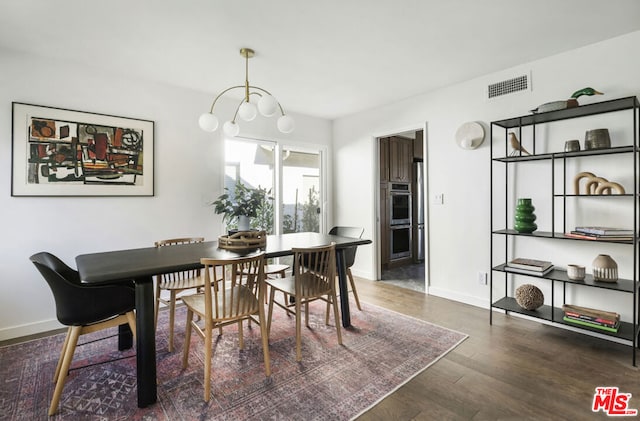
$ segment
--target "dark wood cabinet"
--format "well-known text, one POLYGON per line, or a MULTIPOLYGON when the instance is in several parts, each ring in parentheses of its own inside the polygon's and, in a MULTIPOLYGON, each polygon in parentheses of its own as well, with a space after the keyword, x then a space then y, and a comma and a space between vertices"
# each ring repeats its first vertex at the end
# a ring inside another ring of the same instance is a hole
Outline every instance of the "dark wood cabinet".
POLYGON ((412 178, 413 146, 413 140, 406 138, 393 136, 389 138, 389 182, 397 182, 410 183, 412 178))
POLYGON ((413 139, 399 136, 393 136, 379 139, 380 194, 379 199, 380 218, 381 264, 383 268, 387 268, 410 261, 411 256, 400 256, 397 252, 392 259, 392 229, 398 226, 391 227, 392 216, 390 212, 391 204, 391 195, 390 188, 394 183, 397 187, 401 182, 400 189, 404 184, 407 192, 411 192, 411 186, 413 175, 414 145, 413 139))
POLYGON ((390 169, 389 168, 389 138, 381 138, 380 141, 379 150, 380 182, 388 182, 389 180, 390 169))
POLYGON ((380 231, 381 253, 381 264, 383 268, 386 268, 389 262, 390 249, 389 242, 389 234, 390 228, 388 210, 388 183, 380 183, 380 190, 379 204, 380 208, 380 231))

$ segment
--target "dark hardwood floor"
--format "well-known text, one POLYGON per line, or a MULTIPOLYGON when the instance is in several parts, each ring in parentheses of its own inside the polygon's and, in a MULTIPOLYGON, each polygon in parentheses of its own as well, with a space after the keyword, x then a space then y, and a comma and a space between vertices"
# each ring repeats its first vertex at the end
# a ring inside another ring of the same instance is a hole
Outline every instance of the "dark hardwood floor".
MULTIPOLYGON (((570 420, 607 419, 603 412, 591 412, 595 388, 599 386, 617 386, 621 392, 633 394, 628 407, 640 410, 640 370, 632 365, 630 347, 498 312, 494 313, 493 325, 489 325, 488 310, 432 296, 380 282, 356 279, 357 290, 361 301, 377 305, 468 334, 468 338, 454 350, 357 419, 362 420, 570 420)), ((640 352, 636 349, 636 355, 640 365, 640 352)))

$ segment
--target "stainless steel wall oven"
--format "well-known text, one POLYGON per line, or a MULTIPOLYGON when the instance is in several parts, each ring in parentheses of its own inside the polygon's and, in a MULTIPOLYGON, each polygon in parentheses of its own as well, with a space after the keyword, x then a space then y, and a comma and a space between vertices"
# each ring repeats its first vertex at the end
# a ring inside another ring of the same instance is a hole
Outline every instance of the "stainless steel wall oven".
POLYGON ((412 230, 410 225, 397 225, 395 226, 391 226, 390 235, 390 259, 392 260, 411 256, 412 234, 412 230))
POLYGON ((411 201, 411 195, 410 184, 398 183, 392 183, 390 191, 389 209, 390 221, 390 226, 399 225, 411 225, 412 210, 411 201))
POLYGON ((412 220, 412 201, 410 184, 406 183, 392 183, 390 189, 389 211, 390 219, 390 259, 392 260, 411 256, 412 240, 411 224, 412 220))

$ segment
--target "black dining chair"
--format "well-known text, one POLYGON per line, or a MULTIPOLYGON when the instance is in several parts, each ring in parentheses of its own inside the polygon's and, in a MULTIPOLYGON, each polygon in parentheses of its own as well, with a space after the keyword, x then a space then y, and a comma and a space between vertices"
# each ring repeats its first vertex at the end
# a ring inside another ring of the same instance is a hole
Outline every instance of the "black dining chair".
POLYGON ((31 256, 30 259, 47 282, 54 296, 57 318, 59 322, 69 327, 54 376, 55 388, 48 413, 51 417, 57 411, 59 402, 79 336, 89 333, 124 324, 128 324, 135 338, 136 327, 134 310, 135 304, 135 291, 132 285, 124 284, 120 285, 88 286, 81 283, 78 272, 68 266, 57 257, 47 252, 41 252, 31 256))
MULTIPOLYGON (((353 246, 344 249, 344 256, 346 268, 346 272, 348 277, 353 295, 358 309, 362 311, 352 273, 350 268, 352 267, 355 261, 357 246, 353 246)), ((335 235, 343 237, 356 238, 361 238, 365 229, 358 227, 335 226, 329 231, 329 235, 335 235)))

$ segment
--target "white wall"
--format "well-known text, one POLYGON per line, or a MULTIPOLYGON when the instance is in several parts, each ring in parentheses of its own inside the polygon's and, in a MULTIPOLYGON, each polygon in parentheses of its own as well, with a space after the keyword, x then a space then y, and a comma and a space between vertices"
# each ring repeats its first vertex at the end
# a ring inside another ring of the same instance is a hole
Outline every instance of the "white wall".
MULTIPOLYGON (((218 135, 205 134, 197 128, 197 116, 210 106, 211 95, 103 73, 97 68, 85 68, 1 50, 0 92, 3 101, 0 105, 0 166, 5 169, 0 175, 5 194, 0 195, 1 220, 0 227, 4 241, 0 262, 3 292, 0 296, 0 340, 58 327, 51 292, 27 258, 33 253, 49 249, 73 266, 75 255, 95 251, 149 246, 158 238, 198 234, 214 240, 220 233, 220 219, 207 205, 221 190, 221 143, 218 135), (156 196, 135 198, 30 198, 10 196, 11 138, 11 101, 155 120, 156 196)), ((373 238, 375 231, 375 198, 376 186, 374 137, 428 125, 426 158, 428 170, 427 198, 443 192, 445 205, 428 204, 430 231, 430 293, 488 307, 488 287, 476 284, 476 272, 489 270, 489 142, 474 151, 460 150, 452 139, 458 126, 467 121, 490 121, 520 115, 542 103, 567 97, 574 91, 588 85, 607 93, 604 97, 581 99, 582 103, 640 94, 640 57, 633 53, 640 43, 640 31, 628 35, 411 98, 404 101, 336 120, 333 124, 325 120, 296 115, 296 130, 290 135, 279 134, 270 120, 252 122, 241 135, 329 146, 333 137, 329 172, 333 179, 334 198, 330 223, 365 226, 365 237, 373 238), (531 71, 533 91, 486 102, 485 85, 531 71)), ((375 278, 374 245, 360 247, 353 273, 371 279, 375 278)), ((588 267, 597 251, 577 246, 579 260, 588 267)), ((616 303, 619 296, 609 297, 598 307, 616 310, 629 317, 616 303)), ((573 256, 561 255, 555 263, 563 267, 573 256)), ((542 187, 532 196, 545 197, 542 187)), ((629 267, 621 267, 621 272, 629 274, 629 267)), ((595 302, 600 297, 585 297, 595 302)))
MULTIPOLYGON (((82 68, 69 63, 51 61, 0 49, 0 90, 2 102, 0 106, 0 167, 4 169, 0 174, 1 184, 5 194, 0 195, 2 246, 0 265, 2 292, 0 296, 0 340, 60 327, 55 318, 55 307, 51 293, 43 279, 28 259, 31 254, 41 251, 51 251, 75 268, 75 255, 97 251, 151 246, 158 239, 181 236, 201 235, 214 240, 221 232, 221 219, 207 204, 221 192, 223 160, 220 132, 211 134, 201 131, 197 124, 198 116, 210 107, 213 96, 150 82, 122 78, 117 75, 103 73, 97 68, 82 68), (151 120, 155 121, 155 197, 108 197, 86 198, 58 197, 11 197, 11 101, 151 120)), ((297 128, 292 134, 282 135, 275 128, 275 119, 258 118, 249 124, 243 124, 241 135, 288 142, 330 146, 331 121, 293 114, 297 128)), ((232 112, 229 104, 222 104, 222 114, 232 112)))
MULTIPOLYGON (((461 150, 454 142, 454 134, 461 124, 468 121, 482 121, 488 131, 490 121, 528 114, 530 110, 543 103, 568 98, 574 91, 589 86, 604 92, 604 96, 579 98, 582 104, 640 94, 640 58, 635 52, 640 44, 640 31, 631 34, 558 55, 410 98, 406 100, 343 118, 334 122, 335 220, 343 224, 352 223, 365 226, 365 237, 374 238, 376 226, 374 216, 375 196, 378 185, 375 169, 376 156, 373 141, 376 137, 428 124, 426 157, 428 182, 427 187, 430 241, 429 293, 488 308, 489 294, 488 287, 477 284, 477 272, 490 270, 489 235, 490 156, 488 139, 478 150, 461 150), (533 91, 508 95, 491 101, 486 99, 486 85, 531 72, 533 91), (437 193, 444 193, 444 205, 435 205, 431 199, 437 193)), ((548 258, 561 268, 568 263, 583 263, 590 270, 591 261, 600 252, 597 248, 575 245, 569 254, 567 241, 562 244, 538 241, 527 249, 523 248, 516 251, 530 257, 548 258)), ((601 308, 619 312, 629 321, 631 311, 631 298, 622 300, 620 295, 593 296, 597 291, 584 289, 578 293, 583 305, 592 304, 601 308)), ((375 246, 359 247, 353 273, 368 278, 375 278, 375 246)), ((548 185, 529 186, 523 194, 532 195, 541 212, 538 219, 545 223, 544 209, 548 208, 549 196, 548 185)), ((554 134, 555 150, 561 150, 565 140, 576 138, 584 140, 584 131, 596 123, 584 122, 582 128, 567 128, 565 133, 554 134)), ((619 256, 622 274, 631 277, 630 248, 618 249, 614 247, 614 257, 619 256)), ((504 145, 501 137, 495 140, 495 145, 504 145)), ((487 61, 495 53, 487 49, 487 61)), ((402 77, 402 66, 398 66, 398 77, 402 77)), ((622 143, 629 144, 630 140, 617 139, 622 143)), ((619 226, 619 220, 610 222, 619 226)), ((597 124, 607 124, 607 119, 597 124)))

